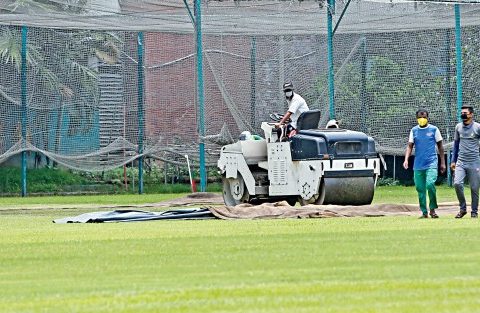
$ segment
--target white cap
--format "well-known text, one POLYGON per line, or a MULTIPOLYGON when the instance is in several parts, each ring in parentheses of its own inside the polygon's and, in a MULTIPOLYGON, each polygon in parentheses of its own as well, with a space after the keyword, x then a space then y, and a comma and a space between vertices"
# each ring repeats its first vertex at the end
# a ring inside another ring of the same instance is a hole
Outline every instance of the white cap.
POLYGON ((339 128, 338 122, 334 119, 330 120, 329 120, 326 125, 326 128, 339 128))

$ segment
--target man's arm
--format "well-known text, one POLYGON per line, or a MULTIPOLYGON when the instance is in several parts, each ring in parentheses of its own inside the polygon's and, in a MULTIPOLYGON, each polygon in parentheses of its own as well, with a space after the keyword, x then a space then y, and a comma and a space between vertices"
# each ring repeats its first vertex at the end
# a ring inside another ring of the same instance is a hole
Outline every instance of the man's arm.
POLYGON ((455 140, 453 143, 452 157, 450 166, 452 170, 455 170, 455 165, 457 161, 458 157, 459 147, 460 140, 455 140))
POLYGON ((443 140, 441 140, 437 142, 437 147, 439 152, 440 158, 440 171, 442 174, 444 173, 446 169, 445 160, 445 153, 443 145, 443 140))
POLYGON ((408 142, 405 154, 405 158, 404 160, 403 167, 406 169, 408 169, 409 164, 408 160, 411 155, 413 148, 413 142, 408 142))
POLYGON ((287 111, 287 112, 280 121, 281 122, 276 123, 275 126, 277 128, 281 126, 279 125, 285 124, 288 119, 289 119, 292 114, 291 112, 287 111))
POLYGON ((443 137, 442 137, 439 129, 437 127, 436 129, 435 136, 435 140, 440 157, 440 172, 443 173, 444 173, 446 169, 445 160, 445 153, 443 145, 443 137))
POLYGON ((413 132, 413 128, 411 131, 410 129, 409 137, 407 145, 407 148, 405 153, 405 157, 403 165, 404 168, 407 169, 409 164, 408 160, 411 155, 413 149, 414 143, 413 132))
POLYGON ((452 157, 450 166, 451 170, 455 171, 455 165, 457 161, 458 157, 459 149, 460 137, 458 132, 457 127, 455 128, 454 137, 453 148, 452 153, 452 157))

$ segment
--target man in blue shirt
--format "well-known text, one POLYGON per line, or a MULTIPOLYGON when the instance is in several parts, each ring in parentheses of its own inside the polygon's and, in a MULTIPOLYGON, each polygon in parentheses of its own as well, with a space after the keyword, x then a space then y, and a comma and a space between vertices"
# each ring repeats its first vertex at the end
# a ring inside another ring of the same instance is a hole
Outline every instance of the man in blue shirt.
POLYGON ((415 147, 414 172, 414 181, 418 195, 420 208, 422 212, 421 218, 428 218, 428 214, 426 204, 426 195, 428 191, 430 214, 431 218, 439 218, 435 211, 438 207, 436 195, 435 183, 438 175, 438 161, 436 149, 437 147, 440 157, 440 170, 442 174, 446 170, 443 143, 443 139, 438 128, 433 125, 428 123, 428 111, 424 109, 419 109, 416 114, 418 125, 411 129, 408 142, 403 165, 406 170, 409 166, 409 158, 412 153, 413 148, 415 147))
POLYGON ((479 191, 480 181, 480 161, 479 150, 480 128, 480 124, 474 121, 473 115, 474 111, 472 106, 468 105, 464 105, 461 109, 461 118, 463 122, 458 123, 455 128, 454 139, 454 144, 452 154, 452 158, 451 169, 455 171, 454 181, 454 185, 459 202, 460 210, 455 218, 461 218, 467 214, 466 200, 464 194, 464 181, 467 176, 470 185, 472 201, 471 204, 471 218, 478 218, 479 191))

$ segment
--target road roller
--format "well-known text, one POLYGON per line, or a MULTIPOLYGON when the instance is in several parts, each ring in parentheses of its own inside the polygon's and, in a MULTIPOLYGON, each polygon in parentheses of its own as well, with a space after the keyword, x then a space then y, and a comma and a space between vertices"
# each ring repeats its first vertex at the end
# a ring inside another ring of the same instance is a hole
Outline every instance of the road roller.
POLYGON ((380 160, 376 151, 374 139, 361 132, 338 128, 318 129, 320 113, 317 109, 302 113, 297 122, 297 134, 290 138, 283 135, 284 131, 278 131, 273 122, 262 122, 261 127, 264 132, 264 138, 242 135, 239 141, 222 147, 217 165, 222 176, 224 203, 228 206, 234 206, 243 203, 259 203, 285 200, 292 206, 299 202, 303 205, 310 204, 363 205, 372 203, 376 183, 380 173, 380 160))

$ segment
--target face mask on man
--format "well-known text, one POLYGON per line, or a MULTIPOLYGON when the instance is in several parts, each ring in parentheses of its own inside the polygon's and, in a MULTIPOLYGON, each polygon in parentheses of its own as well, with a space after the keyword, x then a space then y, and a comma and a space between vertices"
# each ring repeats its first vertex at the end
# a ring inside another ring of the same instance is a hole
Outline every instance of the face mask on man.
POLYGON ((286 91, 285 94, 286 98, 288 99, 292 97, 293 95, 293 91, 286 91))
POLYGON ((423 117, 421 118, 417 118, 417 121, 420 127, 425 127, 427 125, 428 121, 428 119, 423 117))
POLYGON ((469 118, 468 117, 467 113, 462 113, 461 115, 461 119, 465 121, 469 118))

